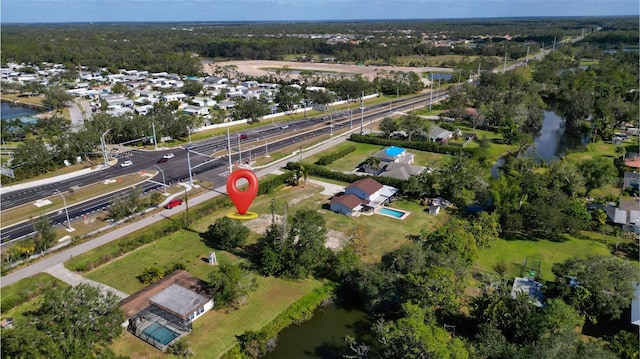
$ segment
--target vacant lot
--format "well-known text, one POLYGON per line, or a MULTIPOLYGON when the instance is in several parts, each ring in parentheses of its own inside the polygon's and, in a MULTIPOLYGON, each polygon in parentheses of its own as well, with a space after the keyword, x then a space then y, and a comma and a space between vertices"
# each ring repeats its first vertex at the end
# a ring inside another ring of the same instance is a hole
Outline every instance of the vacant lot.
POLYGON ((485 271, 494 272, 495 266, 499 263, 506 265, 508 276, 511 278, 519 276, 524 262, 527 256, 539 258, 541 262, 540 271, 543 280, 553 280, 554 277, 551 271, 553 264, 561 262, 569 258, 577 256, 584 257, 591 255, 610 255, 610 251, 605 243, 591 239, 578 239, 567 236, 568 240, 561 242, 554 242, 546 240, 539 240, 535 241, 527 240, 512 240, 500 239, 496 245, 492 248, 481 251, 479 258, 476 264, 476 268, 485 271))
POLYGON ((203 65, 203 70, 208 74, 213 76, 215 67, 235 66, 238 72, 253 76, 266 76, 276 73, 276 69, 286 70, 288 69, 293 71, 289 74, 289 79, 298 78, 299 70, 308 70, 318 72, 335 73, 356 74, 360 74, 372 80, 380 71, 384 71, 388 72, 392 71, 415 72, 421 77, 423 72, 453 72, 452 68, 424 67, 380 66, 367 66, 325 63, 312 63, 289 61, 279 61, 259 60, 251 61, 230 61, 220 62, 213 64, 207 64, 203 65))

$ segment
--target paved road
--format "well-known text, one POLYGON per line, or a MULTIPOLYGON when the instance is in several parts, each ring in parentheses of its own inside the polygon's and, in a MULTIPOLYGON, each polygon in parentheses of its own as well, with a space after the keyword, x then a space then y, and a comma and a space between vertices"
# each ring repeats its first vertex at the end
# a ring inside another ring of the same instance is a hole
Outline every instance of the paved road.
MULTIPOLYGON (((37 262, 31 265, 15 271, 0 278, 0 287, 4 287, 20 280, 42 272, 50 271, 54 274, 59 272, 50 269, 62 264, 73 256, 76 256, 136 231, 163 220, 173 220, 168 217, 185 210, 186 206, 181 206, 170 210, 164 210, 158 213, 141 219, 135 222, 124 225, 116 229, 97 238, 62 251, 48 256, 37 262)), ((312 148, 308 149, 304 152, 305 156, 317 153, 333 147, 347 138, 349 134, 345 134, 333 138, 312 148)), ((226 195, 226 186, 221 186, 211 191, 189 199, 189 205, 194 206, 222 194, 226 195)), ((283 162, 284 163, 291 157, 286 157, 281 160, 255 172, 260 177, 278 170, 283 162)), ((66 274, 62 274, 63 280, 66 278, 66 274)))

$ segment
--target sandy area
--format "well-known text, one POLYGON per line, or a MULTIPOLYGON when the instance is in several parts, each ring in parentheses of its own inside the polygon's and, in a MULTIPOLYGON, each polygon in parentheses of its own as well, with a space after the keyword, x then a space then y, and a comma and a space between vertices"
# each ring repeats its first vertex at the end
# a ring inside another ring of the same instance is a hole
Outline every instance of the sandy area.
MULTIPOLYGON (((272 219, 270 214, 264 214, 255 219, 246 221, 245 224, 249 229, 255 232, 263 235, 266 231, 271 223, 271 219, 272 219)), ((346 235, 341 232, 333 230, 328 230, 326 238, 325 246, 330 249, 339 250, 347 239, 346 235)), ((275 218, 278 222, 282 221, 282 216, 276 214, 275 218)))
MULTIPOLYGON (((270 73, 275 73, 275 71, 268 71, 267 68, 282 68, 286 66, 290 69, 301 69, 317 71, 323 71, 350 74, 360 74, 372 80, 376 76, 378 72, 383 70, 388 72, 393 71, 401 71, 406 72, 411 71, 416 72, 420 77, 425 72, 445 72, 450 73, 454 70, 447 68, 425 67, 406 67, 384 66, 367 66, 321 63, 314 63, 287 61, 278 61, 258 60, 254 61, 249 60, 245 61, 236 61, 218 62, 214 64, 207 64, 203 65, 203 71, 213 76, 216 65, 222 67, 231 65, 236 66, 238 72, 254 76, 264 76, 270 73)), ((297 78, 298 74, 290 74, 290 78, 297 78)))

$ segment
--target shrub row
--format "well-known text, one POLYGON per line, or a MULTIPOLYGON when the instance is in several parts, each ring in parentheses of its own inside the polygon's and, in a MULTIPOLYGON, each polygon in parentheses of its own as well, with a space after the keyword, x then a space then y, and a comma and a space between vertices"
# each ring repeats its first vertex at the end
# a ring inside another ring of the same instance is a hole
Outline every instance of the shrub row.
MULTIPOLYGON (((76 264, 72 269, 79 272, 84 272, 89 271, 95 268, 144 245, 152 242, 169 234, 177 232, 185 227, 183 220, 174 220, 165 222, 149 227, 149 229, 138 235, 121 239, 111 251, 100 256, 100 257, 76 264)), ((190 222, 196 221, 224 208, 231 207, 232 203, 227 196, 220 196, 203 203, 190 209, 190 222)), ((283 184, 287 175, 283 174, 260 181, 258 195, 265 194, 283 184)))
POLYGON ((413 149, 422 151, 454 155, 460 153, 466 153, 472 155, 476 152, 476 148, 467 148, 458 146, 444 145, 432 142, 414 141, 406 141, 382 138, 378 137, 358 134, 352 134, 349 140, 356 142, 385 146, 394 146, 413 149))
POLYGON ((356 149, 355 145, 351 145, 339 151, 334 152, 323 156, 318 159, 315 163, 317 165, 328 165, 341 158, 356 150, 356 149))
MULTIPOLYGON (((307 294, 291 305, 258 332, 249 331, 239 336, 237 344, 223 355, 221 359, 255 358, 257 353, 251 353, 256 347, 265 348, 269 347, 268 342, 273 342, 279 332, 293 324, 299 324, 312 318, 315 310, 326 300, 331 297, 337 287, 335 283, 329 282, 307 294), (248 341, 258 341, 261 343, 248 343, 248 341)), ((267 354, 263 351, 262 355, 267 354)))
MULTIPOLYGON (((368 177, 374 178, 377 181, 384 185, 392 186, 401 189, 404 182, 403 180, 394 178, 381 176, 382 177, 365 176, 332 171, 325 167, 313 164, 305 164, 303 165, 306 170, 308 175, 350 183, 352 183, 360 179, 368 177)), ((291 170, 295 170, 301 165, 296 162, 288 162, 284 169, 291 170)))

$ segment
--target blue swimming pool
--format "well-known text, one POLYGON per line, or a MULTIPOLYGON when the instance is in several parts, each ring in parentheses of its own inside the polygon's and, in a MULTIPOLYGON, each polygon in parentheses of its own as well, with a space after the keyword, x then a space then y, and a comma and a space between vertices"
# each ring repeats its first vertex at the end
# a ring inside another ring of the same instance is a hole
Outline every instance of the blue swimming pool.
POLYGON ((154 323, 150 325, 150 326, 143 330, 143 334, 144 334, 162 344, 166 345, 172 342, 175 338, 179 336, 179 334, 158 323, 154 323))
POLYGON ((401 218, 407 213, 405 212, 400 210, 388 208, 387 207, 383 207, 379 209, 378 212, 379 213, 397 218, 401 218))

